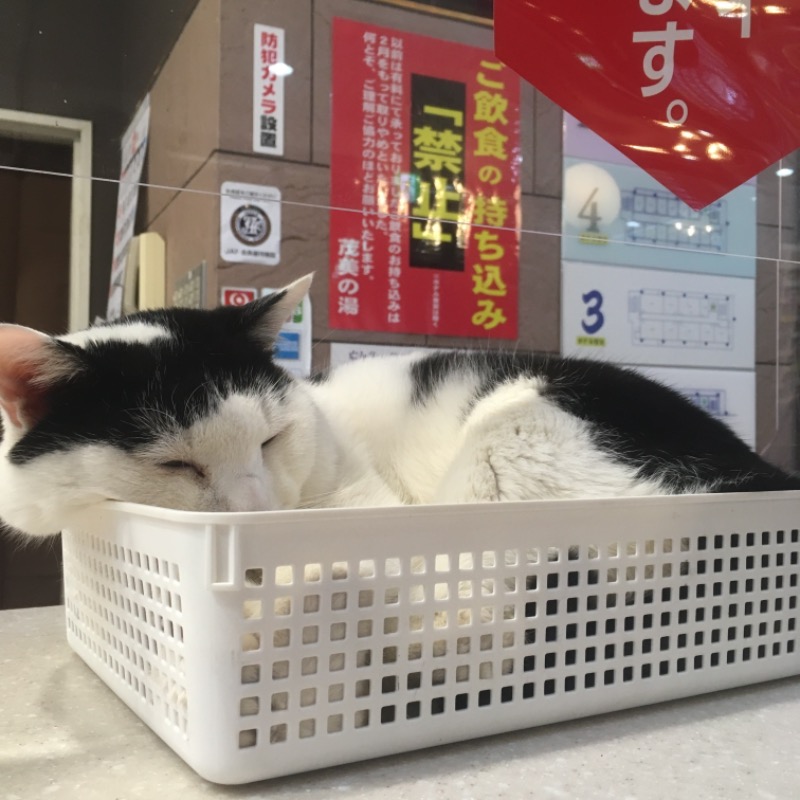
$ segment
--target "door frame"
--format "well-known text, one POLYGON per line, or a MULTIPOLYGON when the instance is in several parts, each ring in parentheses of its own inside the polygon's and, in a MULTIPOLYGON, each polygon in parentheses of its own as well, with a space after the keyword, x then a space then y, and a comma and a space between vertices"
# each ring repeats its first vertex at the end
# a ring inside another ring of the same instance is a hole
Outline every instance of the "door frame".
POLYGON ((91 231, 92 159, 92 125, 90 121, 32 113, 0 108, 0 135, 27 140, 71 145, 72 151, 71 198, 70 222, 69 289, 68 321, 70 332, 89 326, 91 231))

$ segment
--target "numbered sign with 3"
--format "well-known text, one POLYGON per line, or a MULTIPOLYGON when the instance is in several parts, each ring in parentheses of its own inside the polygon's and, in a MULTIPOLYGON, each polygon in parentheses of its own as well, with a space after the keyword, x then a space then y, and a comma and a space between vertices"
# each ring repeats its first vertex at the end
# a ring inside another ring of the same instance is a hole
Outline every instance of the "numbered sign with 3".
POLYGON ((631 364, 746 369, 754 369, 754 280, 750 279, 599 265, 565 261, 562 268, 562 352, 566 355, 594 357, 631 364))

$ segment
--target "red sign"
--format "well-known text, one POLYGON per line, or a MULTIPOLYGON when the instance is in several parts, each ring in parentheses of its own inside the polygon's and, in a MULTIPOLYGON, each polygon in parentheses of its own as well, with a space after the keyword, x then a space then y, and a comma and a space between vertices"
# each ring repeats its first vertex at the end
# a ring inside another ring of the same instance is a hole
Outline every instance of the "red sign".
POLYGON ((775 4, 754 0, 702 2, 698 0, 638 0, 598 3, 581 0, 505 0, 495 4, 495 43, 497 56, 695 209, 708 205, 800 145, 800 5, 796 0, 775 4))
POLYGON ((336 18, 333 43, 333 117, 331 169, 330 327, 341 329, 512 339, 517 338, 519 249, 519 78, 489 51, 336 18))
POLYGON ((221 304, 224 306, 243 306, 257 298, 257 290, 250 288, 236 288, 226 287, 221 289, 221 304))

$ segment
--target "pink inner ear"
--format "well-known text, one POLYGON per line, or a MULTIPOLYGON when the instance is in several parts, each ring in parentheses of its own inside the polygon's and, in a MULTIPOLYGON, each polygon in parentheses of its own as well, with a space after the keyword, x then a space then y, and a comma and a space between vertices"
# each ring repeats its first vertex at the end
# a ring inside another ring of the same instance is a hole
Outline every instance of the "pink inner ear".
POLYGON ((2 324, 0 328, 0 405, 11 423, 18 428, 29 427, 37 421, 43 411, 46 388, 42 379, 48 364, 48 348, 50 337, 32 329, 14 325, 2 324))

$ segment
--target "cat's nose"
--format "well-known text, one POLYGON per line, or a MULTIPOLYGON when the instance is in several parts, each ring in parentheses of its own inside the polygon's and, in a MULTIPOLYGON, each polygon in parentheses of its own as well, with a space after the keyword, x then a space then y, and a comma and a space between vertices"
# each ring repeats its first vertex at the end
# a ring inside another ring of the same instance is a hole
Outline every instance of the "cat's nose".
POLYGON ((247 474, 239 477, 233 481, 225 494, 227 499, 228 511, 259 511, 271 509, 273 504, 264 477, 256 474, 247 474))

